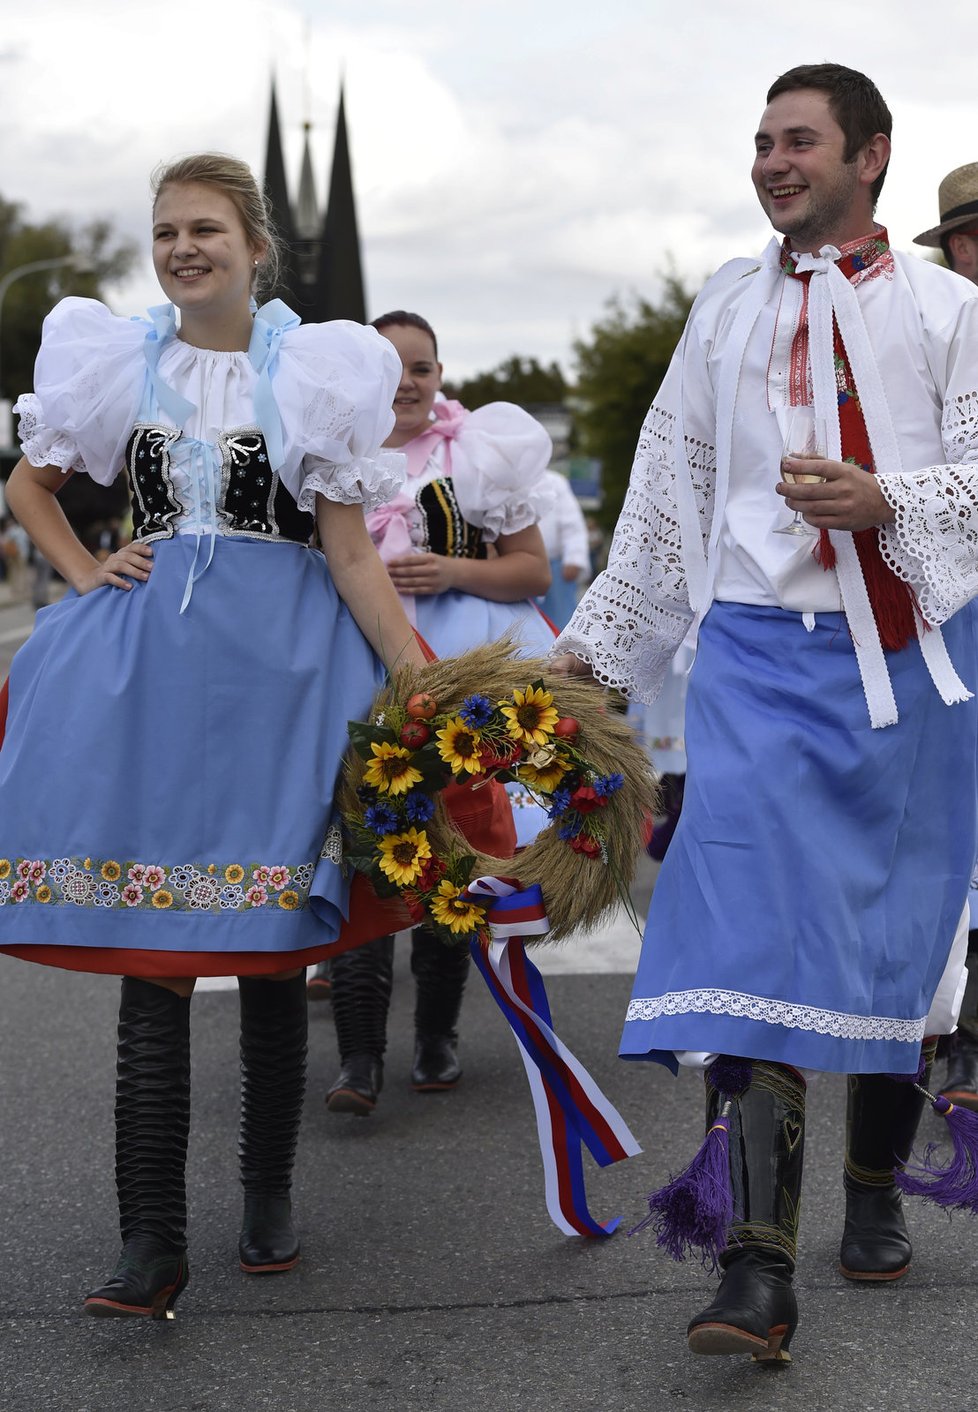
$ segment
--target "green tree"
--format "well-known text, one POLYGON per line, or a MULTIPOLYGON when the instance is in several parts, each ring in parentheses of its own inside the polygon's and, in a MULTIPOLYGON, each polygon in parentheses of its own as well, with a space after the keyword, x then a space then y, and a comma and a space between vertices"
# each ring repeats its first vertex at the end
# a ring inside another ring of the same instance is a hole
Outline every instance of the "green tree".
POLYGON ((606 529, 615 526, 624 499, 638 435, 648 409, 662 381, 685 324, 694 297, 673 273, 664 278, 663 294, 658 305, 636 295, 628 306, 618 296, 609 301, 607 315, 592 327, 590 336, 574 343, 577 378, 575 402, 580 451, 601 461, 603 498, 598 517, 606 529))
POLYGON ((494 401, 509 401, 521 406, 564 403, 568 388, 564 376, 556 361, 545 367, 535 358, 526 358, 513 355, 488 372, 479 373, 465 381, 444 386, 445 395, 458 400, 470 411, 494 401))
POLYGON ((12 400, 32 387, 34 362, 40 342, 41 325, 47 312, 59 299, 69 294, 100 298, 105 284, 122 278, 132 270, 138 254, 136 243, 117 234, 108 220, 100 219, 78 226, 57 218, 38 223, 28 220, 21 205, 0 198, 0 278, 21 267, 37 261, 76 257, 82 269, 66 265, 51 270, 34 272, 14 280, 7 288, 0 314, 0 393, 12 400))

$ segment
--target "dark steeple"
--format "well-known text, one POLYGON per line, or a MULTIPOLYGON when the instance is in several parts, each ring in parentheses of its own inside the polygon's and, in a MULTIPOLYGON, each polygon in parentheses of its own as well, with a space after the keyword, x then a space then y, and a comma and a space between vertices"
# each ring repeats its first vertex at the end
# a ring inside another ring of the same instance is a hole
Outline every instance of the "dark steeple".
POLYGON ((265 184, 277 230, 282 238, 284 261, 283 276, 274 294, 287 302, 305 322, 320 322, 340 318, 366 322, 366 308, 343 94, 341 86, 326 216, 319 220, 310 156, 309 125, 306 123, 300 186, 295 208, 290 200, 284 162, 275 89, 273 83, 266 154, 265 184))
POLYGON ((294 261, 295 230, 290 201, 282 145, 274 79, 271 86, 269 121, 266 152, 264 186, 271 209, 273 222, 282 246, 283 266, 279 283, 268 297, 279 297, 289 301, 294 261))
POLYGON ((327 208, 323 228, 323 243, 320 253, 317 283, 317 319, 345 318, 364 323, 366 319, 366 302, 361 262, 353 182, 346 125, 344 93, 341 86, 327 208))

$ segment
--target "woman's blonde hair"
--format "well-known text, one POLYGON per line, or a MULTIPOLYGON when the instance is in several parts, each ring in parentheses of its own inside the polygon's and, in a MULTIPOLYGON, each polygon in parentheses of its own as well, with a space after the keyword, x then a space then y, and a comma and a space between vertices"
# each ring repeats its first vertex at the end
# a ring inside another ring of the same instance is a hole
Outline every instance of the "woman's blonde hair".
POLYGON ((154 199, 154 211, 161 192, 168 186, 200 183, 215 187, 233 203, 239 215, 247 240, 255 247, 263 250, 255 271, 253 283, 255 291, 269 292, 275 288, 280 276, 282 261, 281 245, 273 224, 265 195, 247 164, 226 154, 215 152, 207 152, 187 156, 158 166, 151 175, 151 188, 154 199))

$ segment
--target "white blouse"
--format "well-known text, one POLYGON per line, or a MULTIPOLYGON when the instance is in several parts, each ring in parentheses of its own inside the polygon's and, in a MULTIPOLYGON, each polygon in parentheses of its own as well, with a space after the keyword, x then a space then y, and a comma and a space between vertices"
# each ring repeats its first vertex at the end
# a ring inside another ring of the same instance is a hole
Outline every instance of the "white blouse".
POLYGON ((224 352, 201 349, 179 340, 170 305, 152 311, 150 320, 118 318, 98 301, 70 297, 60 302, 45 320, 33 391, 16 403, 23 452, 32 464, 83 470, 103 486, 112 483, 124 464, 125 449, 137 419, 182 430, 170 453, 172 480, 184 512, 175 525, 181 533, 222 533, 216 513, 220 459, 216 451, 219 438, 264 427, 256 410, 260 360, 255 353, 262 332, 276 344, 270 375, 281 461, 274 469, 301 509, 314 512, 316 492, 340 503, 377 506, 396 494, 403 480, 403 456, 380 449, 393 425, 392 403, 402 368, 393 346, 376 331, 348 321, 303 326, 278 302, 258 312, 251 351, 224 352), (181 421, 154 388, 146 354, 155 341, 159 346, 157 372, 165 388, 190 404, 181 421))

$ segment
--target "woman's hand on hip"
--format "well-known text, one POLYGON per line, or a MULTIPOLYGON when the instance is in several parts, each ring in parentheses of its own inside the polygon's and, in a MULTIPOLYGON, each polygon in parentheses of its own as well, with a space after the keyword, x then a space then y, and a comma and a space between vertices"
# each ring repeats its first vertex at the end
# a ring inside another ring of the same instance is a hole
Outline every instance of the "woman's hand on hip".
POLYGON ((95 564, 91 572, 82 583, 75 585, 79 594, 84 595, 102 586, 109 586, 130 592, 134 585, 133 581, 144 582, 148 579, 153 566, 153 551, 149 545, 141 543, 131 543, 113 552, 103 562, 95 564))

